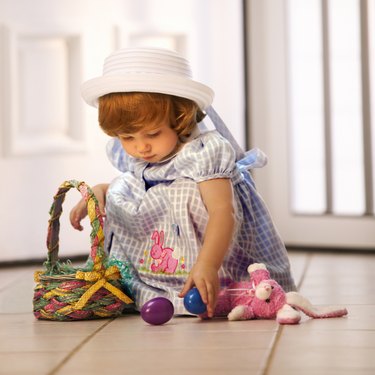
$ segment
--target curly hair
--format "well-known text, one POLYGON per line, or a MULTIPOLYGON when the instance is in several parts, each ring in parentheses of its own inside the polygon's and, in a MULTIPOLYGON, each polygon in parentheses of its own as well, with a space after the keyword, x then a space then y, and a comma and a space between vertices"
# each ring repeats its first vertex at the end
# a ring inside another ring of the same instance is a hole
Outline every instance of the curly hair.
POLYGON ((117 136, 124 133, 129 134, 137 132, 144 126, 148 124, 155 124, 155 126, 166 120, 175 131, 181 140, 189 136, 197 125, 205 116, 196 103, 188 99, 171 95, 156 93, 133 92, 127 93, 113 93, 107 94, 99 98, 99 122, 100 126, 105 133, 111 136, 117 136))

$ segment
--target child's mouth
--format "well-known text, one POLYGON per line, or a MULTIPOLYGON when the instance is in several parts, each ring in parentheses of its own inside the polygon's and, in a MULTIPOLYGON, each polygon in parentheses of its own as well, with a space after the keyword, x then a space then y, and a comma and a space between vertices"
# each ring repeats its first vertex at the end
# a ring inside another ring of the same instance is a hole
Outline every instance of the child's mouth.
POLYGON ((147 161, 149 161, 155 158, 156 155, 152 155, 150 156, 143 156, 142 158, 147 161))

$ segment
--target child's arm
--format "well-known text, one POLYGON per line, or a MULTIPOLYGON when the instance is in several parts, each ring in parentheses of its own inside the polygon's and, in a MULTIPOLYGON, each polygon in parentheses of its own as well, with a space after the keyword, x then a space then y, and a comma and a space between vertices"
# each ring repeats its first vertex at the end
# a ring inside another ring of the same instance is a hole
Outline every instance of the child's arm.
MULTIPOLYGON (((83 198, 71 209, 70 214, 70 222, 73 227, 78 230, 82 231, 83 229, 81 224, 81 220, 86 217, 87 213, 87 208, 86 203, 83 198)), ((105 201, 106 195, 109 185, 110 184, 98 184, 93 187, 92 190, 96 197, 98 201, 99 205, 99 209, 103 216, 105 216, 105 201)))
POLYGON ((233 203, 233 193, 231 179, 214 179, 199 183, 200 192, 204 203, 207 209, 209 217, 204 238, 203 245, 198 256, 196 263, 192 269, 179 297, 184 297, 187 292, 194 284, 198 289, 203 300, 207 305, 207 312, 209 317, 213 316, 215 306, 220 287, 219 282, 218 273, 231 242, 235 223, 233 203))

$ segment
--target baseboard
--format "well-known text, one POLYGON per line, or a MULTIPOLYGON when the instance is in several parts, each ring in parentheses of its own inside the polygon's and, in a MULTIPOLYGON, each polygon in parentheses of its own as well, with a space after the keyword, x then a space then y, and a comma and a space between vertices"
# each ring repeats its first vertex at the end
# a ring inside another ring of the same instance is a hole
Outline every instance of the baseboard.
MULTIPOLYGON (((42 266, 43 264, 46 260, 46 258, 31 258, 29 259, 16 260, 4 261, 0 261, 0 268, 20 267, 25 266, 42 266)), ((64 258, 65 257, 59 257, 59 261, 65 262, 65 261, 69 260, 73 262, 83 262, 87 260, 88 256, 87 254, 85 255, 77 255, 64 258)))

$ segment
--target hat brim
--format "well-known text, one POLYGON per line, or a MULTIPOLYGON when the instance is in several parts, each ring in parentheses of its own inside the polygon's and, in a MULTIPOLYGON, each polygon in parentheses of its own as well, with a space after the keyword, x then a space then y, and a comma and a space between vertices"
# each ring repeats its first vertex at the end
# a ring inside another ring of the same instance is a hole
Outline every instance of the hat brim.
POLYGON ((213 102, 214 93, 212 89, 205 85, 190 79, 185 78, 172 75, 168 75, 137 73, 139 74, 119 75, 107 75, 91 79, 83 83, 81 87, 81 93, 84 100, 90 105, 96 107, 98 106, 98 98, 109 93, 130 92, 144 92, 168 94, 189 99, 193 101, 203 110, 207 108, 213 102))

